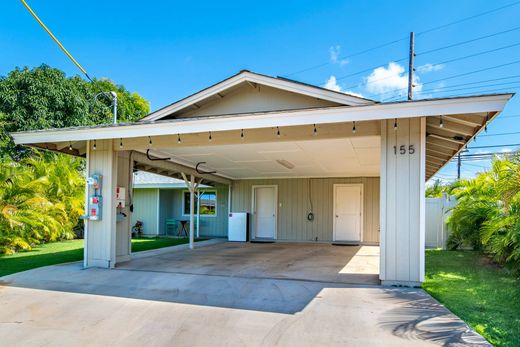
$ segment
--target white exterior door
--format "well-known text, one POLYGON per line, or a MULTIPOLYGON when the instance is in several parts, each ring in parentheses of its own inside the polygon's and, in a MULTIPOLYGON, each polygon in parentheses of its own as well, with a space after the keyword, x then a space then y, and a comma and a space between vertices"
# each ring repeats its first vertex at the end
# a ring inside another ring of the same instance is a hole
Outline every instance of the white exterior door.
POLYGON ((362 217, 362 185, 356 185, 334 185, 334 241, 361 241, 362 217))
POLYGON ((276 186, 257 186, 253 188, 253 229, 255 238, 261 238, 276 239, 277 208, 277 191, 276 186))

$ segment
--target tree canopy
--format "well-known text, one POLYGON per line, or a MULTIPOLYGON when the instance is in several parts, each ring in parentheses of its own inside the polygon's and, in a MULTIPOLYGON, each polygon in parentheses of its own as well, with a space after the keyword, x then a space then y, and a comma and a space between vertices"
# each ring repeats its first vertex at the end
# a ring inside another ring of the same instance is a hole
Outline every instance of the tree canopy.
MULTIPOLYGON (((103 92, 116 91, 118 98, 118 107, 117 114, 119 122, 128 122, 135 121, 145 116, 149 111, 149 103, 137 93, 131 93, 123 85, 118 85, 107 79, 96 79, 92 82, 84 80, 78 76, 68 77, 61 70, 53 68, 47 65, 42 65, 31 69, 27 68, 17 68, 4 76, 0 78, 0 124, 3 131, 9 132, 40 129, 90 125, 95 124, 112 123, 112 117, 111 100, 105 97, 95 98, 98 93, 103 92)), ((13 146, 4 132, 0 136, 2 153, 13 153, 13 146)))

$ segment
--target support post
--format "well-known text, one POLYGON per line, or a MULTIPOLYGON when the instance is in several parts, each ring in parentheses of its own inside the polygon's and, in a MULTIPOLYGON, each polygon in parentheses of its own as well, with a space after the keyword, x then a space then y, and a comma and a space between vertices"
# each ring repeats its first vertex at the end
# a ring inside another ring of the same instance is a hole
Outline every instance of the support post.
POLYGON ((197 238, 200 237, 200 204, 201 194, 204 194, 198 188, 197 190, 197 211, 196 232, 196 236, 197 238))
POLYGON ((420 286, 424 279, 425 221, 425 169, 426 119, 422 118, 404 118, 399 120, 398 128, 394 130, 394 120, 382 120, 381 141, 380 204, 380 278, 383 285, 420 286))
POLYGON ((195 201, 194 197, 195 193, 195 176, 190 174, 190 227, 189 244, 189 248, 192 249, 194 248, 194 210, 195 206, 194 205, 195 201))

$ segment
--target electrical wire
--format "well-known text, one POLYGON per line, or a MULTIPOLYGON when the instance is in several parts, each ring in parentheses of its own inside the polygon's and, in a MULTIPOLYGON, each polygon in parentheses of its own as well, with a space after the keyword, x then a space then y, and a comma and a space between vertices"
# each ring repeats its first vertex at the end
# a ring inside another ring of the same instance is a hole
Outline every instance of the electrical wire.
POLYGON ((32 9, 26 2, 25 0, 21 0, 22 3, 27 9, 34 18, 47 33, 54 41, 60 48, 69 58, 80 70, 86 77, 89 81, 93 82, 93 81, 90 77, 86 71, 67 50, 62 44, 48 28, 32 9))
MULTIPOLYGON (((436 31, 480 17, 520 4, 520 0, 512 3, 496 8, 470 16, 432 28, 425 30, 416 33, 416 37, 436 31)), ((340 57, 337 59, 347 59, 374 51, 409 39, 409 37, 407 36, 381 44, 356 52, 352 54, 340 57)), ((282 76, 284 77, 289 77, 298 74, 330 65, 331 61, 319 64, 294 72, 282 76)), ((484 37, 470 40, 459 44, 463 44, 498 35, 520 29, 520 27, 493 34, 484 37)), ((421 53, 422 54, 430 53, 430 51, 426 51, 421 53)), ((436 50, 447 49, 442 47, 436 50)), ((431 50, 432 53, 435 50, 431 50)))

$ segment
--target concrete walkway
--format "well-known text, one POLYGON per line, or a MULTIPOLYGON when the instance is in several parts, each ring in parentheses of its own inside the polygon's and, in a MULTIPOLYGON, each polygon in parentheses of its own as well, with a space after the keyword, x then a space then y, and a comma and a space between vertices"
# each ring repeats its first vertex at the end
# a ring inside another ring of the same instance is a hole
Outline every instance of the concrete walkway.
MULTIPOLYGON (((193 260, 193 253, 201 252, 200 265, 207 261, 206 273, 176 273, 170 268, 165 271, 145 268, 155 259, 162 258, 164 254, 134 260, 115 270, 93 269, 82 270, 79 263, 46 267, 0 278, 0 338, 2 346, 87 346, 141 346, 145 345, 158 346, 184 345, 195 346, 357 346, 487 345, 485 341, 465 324, 420 289, 386 288, 375 285, 357 285, 335 282, 268 277, 275 267, 272 263, 265 265, 262 278, 258 273, 259 265, 244 258, 247 253, 244 249, 234 248, 241 255, 245 268, 238 277, 231 273, 241 267, 236 265, 226 273, 217 267, 218 274, 211 274, 209 251, 226 253, 225 245, 233 246, 227 253, 232 259, 234 245, 220 244, 199 248, 196 252, 182 251, 175 252, 181 259, 181 270, 191 270, 186 264, 193 260)), ((251 257, 261 247, 277 246, 284 244, 251 246, 251 257)), ((353 248, 337 247, 332 252, 351 252, 353 248)), ((300 275, 301 269, 296 270, 289 268, 289 273, 300 275)), ((346 269, 344 264, 334 267, 340 271, 346 269)), ((273 261, 283 264, 287 259, 273 261)), ((290 246, 284 250, 290 253, 290 246)))

